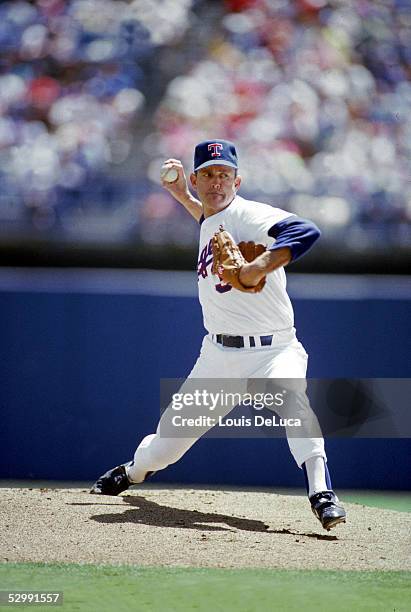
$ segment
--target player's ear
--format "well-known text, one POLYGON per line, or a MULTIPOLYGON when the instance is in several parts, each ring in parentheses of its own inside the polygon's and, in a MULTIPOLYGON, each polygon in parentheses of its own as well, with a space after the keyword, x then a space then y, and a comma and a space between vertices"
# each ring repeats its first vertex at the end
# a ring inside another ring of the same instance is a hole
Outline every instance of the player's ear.
POLYGON ((197 177, 195 173, 191 173, 190 175, 190 179, 192 187, 195 189, 196 189, 197 181, 197 177))
POLYGON ((241 184, 242 178, 240 175, 237 175, 234 182, 235 189, 238 190, 241 184))

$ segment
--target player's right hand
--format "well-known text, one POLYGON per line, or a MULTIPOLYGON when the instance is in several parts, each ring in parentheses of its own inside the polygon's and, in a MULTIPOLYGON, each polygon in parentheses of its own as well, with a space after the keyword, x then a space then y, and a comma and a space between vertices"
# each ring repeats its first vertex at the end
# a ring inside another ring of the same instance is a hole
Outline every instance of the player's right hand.
POLYGON ((168 182, 160 177, 161 183, 164 188, 168 191, 178 200, 182 198, 186 197, 189 192, 188 187, 187 180, 183 166, 181 161, 176 159, 167 159, 164 163, 162 168, 173 168, 177 170, 178 174, 178 178, 173 182, 168 182))

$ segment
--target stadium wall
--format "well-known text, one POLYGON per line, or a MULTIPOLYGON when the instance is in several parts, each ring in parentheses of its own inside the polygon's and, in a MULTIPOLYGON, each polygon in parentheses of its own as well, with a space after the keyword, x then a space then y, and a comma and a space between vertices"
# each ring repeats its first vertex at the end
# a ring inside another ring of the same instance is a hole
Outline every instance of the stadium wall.
MULTIPOLYGON (((192 273, 104 270, 40 270, 4 269, 0 272, 0 384, 1 433, 0 456, 0 478, 23 479, 90 480, 115 464, 129 459, 141 438, 155 429, 159 413, 159 378, 184 377, 193 365, 204 333, 199 305, 196 296, 196 281, 192 273)), ((298 335, 310 355, 309 372, 310 377, 408 377, 410 369, 409 361, 411 285, 408 279, 357 277, 330 277, 290 275, 289 286, 294 305, 298 335)), ((244 485, 282 487, 303 485, 302 475, 292 460, 285 440, 249 439, 202 439, 179 462, 154 476, 156 482, 244 485)), ((335 484, 340 488, 409 489, 411 485, 409 463, 410 439, 349 440, 333 439, 326 444, 335 484)))

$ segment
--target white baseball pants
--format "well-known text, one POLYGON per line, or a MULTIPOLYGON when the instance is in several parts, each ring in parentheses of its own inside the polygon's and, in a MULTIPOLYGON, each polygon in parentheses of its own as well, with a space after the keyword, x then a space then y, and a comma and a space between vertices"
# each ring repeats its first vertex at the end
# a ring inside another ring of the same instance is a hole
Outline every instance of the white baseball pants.
MULTIPOLYGON (((240 379, 258 378, 303 379, 304 392, 308 356, 303 346, 297 339, 293 329, 273 333, 274 337, 273 345, 250 348, 228 348, 216 343, 210 334, 204 337, 199 357, 189 375, 188 379, 217 379, 221 378, 240 379)), ((147 472, 160 470, 178 461, 186 452, 209 428, 205 427, 197 437, 161 437, 159 431, 161 420, 156 433, 146 436, 135 451, 133 464, 126 469, 130 480, 135 483, 143 482, 147 472)), ((290 450, 299 468, 308 458, 320 456, 326 459, 323 436, 315 437, 292 437, 287 430, 287 438, 290 450)), ((235 406, 227 407, 226 414, 235 406)), ((166 409, 166 413, 172 410, 171 405, 166 409)), ((184 416, 184 408, 178 413, 184 416)), ((184 393, 184 383, 180 391, 184 393)))

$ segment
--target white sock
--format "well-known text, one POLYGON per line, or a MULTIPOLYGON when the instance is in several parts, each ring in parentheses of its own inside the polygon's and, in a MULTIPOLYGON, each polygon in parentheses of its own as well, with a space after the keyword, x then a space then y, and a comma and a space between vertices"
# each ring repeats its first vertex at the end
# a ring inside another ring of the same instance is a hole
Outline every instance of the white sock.
POLYGON ((126 466, 126 468, 125 468, 127 476, 129 480, 132 484, 138 484, 144 482, 147 472, 140 469, 133 463, 131 466, 126 466))
POLYGON ((309 489, 308 496, 310 497, 315 494, 329 489, 326 482, 325 465, 325 459, 321 456, 314 456, 305 461, 306 474, 307 476, 309 489))

